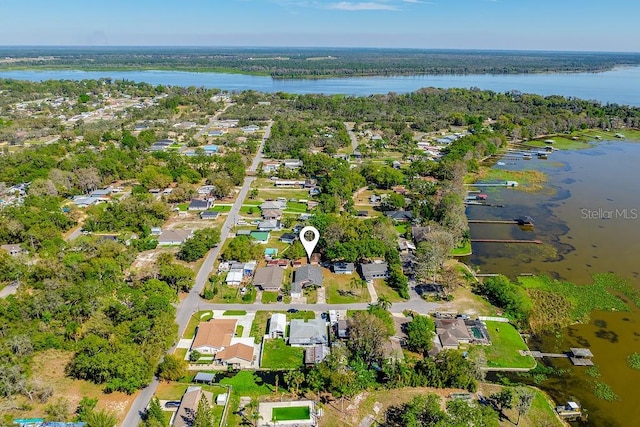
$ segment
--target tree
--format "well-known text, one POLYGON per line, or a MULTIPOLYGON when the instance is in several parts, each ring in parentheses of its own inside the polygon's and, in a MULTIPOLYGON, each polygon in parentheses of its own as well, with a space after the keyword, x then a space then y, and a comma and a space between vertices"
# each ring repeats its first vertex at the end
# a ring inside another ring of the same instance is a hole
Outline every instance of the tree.
POLYGON ((454 241, 453 237, 449 232, 442 230, 434 230, 428 235, 429 240, 419 243, 416 252, 417 259, 416 272, 417 277, 423 280, 432 277, 435 283, 435 275, 437 271, 448 257, 451 250, 454 246, 454 241))
POLYGON ((287 386, 292 393, 296 396, 298 395, 298 391, 300 386, 304 381, 305 377, 303 372, 298 370, 289 370, 284 375, 284 379, 287 384, 287 386))
POLYGON ((519 387, 516 391, 517 400, 516 403, 516 407, 518 414, 518 418, 516 424, 518 426, 522 415, 526 415, 531 408, 534 397, 534 393, 530 390, 524 387, 519 387))
POLYGON ((78 405, 75 412, 76 414, 76 420, 82 422, 86 422, 88 417, 93 411, 98 403, 98 399, 92 398, 86 397, 88 396, 83 396, 78 405))
POLYGON ((433 338, 435 334, 435 325, 432 319, 428 316, 414 315, 413 320, 406 325, 407 341, 407 345, 411 350, 423 353, 429 352, 433 344, 433 338))
POLYGON ((501 416, 504 416, 504 410, 513 408, 513 405, 516 397, 513 392, 513 389, 509 387, 504 387, 500 392, 491 394, 489 398, 492 402, 493 406, 498 410, 501 416))
POLYGON ((191 238, 182 243, 179 252, 175 255, 179 259, 188 262, 192 262, 201 258, 212 248, 220 242, 220 234, 219 230, 212 228, 204 228, 206 229, 197 230, 191 238))
POLYGON ((350 320, 350 336, 347 345, 351 352, 359 357, 370 366, 374 363, 381 363, 384 353, 384 343, 389 336, 387 328, 383 322, 377 317, 370 313, 358 313, 350 320))
POLYGON ((174 355, 170 354, 165 356, 163 360, 158 367, 158 374, 159 378, 168 381, 178 381, 186 375, 187 371, 187 362, 183 359, 174 355))
POLYGON ((164 412, 157 397, 152 399, 147 409, 144 414, 143 419, 143 425, 146 427, 163 427, 167 425, 167 420, 164 412))
POLYGON ((456 270, 450 267, 444 267, 440 272, 440 283, 442 286, 445 294, 448 295, 452 293, 457 285, 460 283, 460 279, 459 274, 456 270))
POLYGON ((287 259, 292 260, 301 259, 299 258, 305 257, 306 253, 304 248, 299 240, 296 241, 284 251, 282 255, 287 259))
POLYGON ((49 420, 59 422, 65 422, 69 417, 69 404, 67 400, 63 398, 58 398, 56 401, 46 406, 45 411, 49 420))
POLYGON ((165 282, 177 292, 183 291, 188 292, 193 286, 193 278, 194 274, 192 269, 176 263, 164 263, 159 266, 159 272, 158 279, 159 279, 165 282))
MULTIPOLYGON (((361 296, 363 291, 363 290, 367 288, 367 282, 363 279, 356 275, 353 275, 349 283, 350 287, 353 289, 359 289, 360 293, 361 296)), ((379 299, 378 302, 380 301, 379 299)))
POLYGON ((382 309, 383 310, 388 310, 391 308, 392 304, 390 300, 387 296, 381 295, 378 298, 377 303, 378 307, 382 309))
POLYGON ((97 411, 92 411, 86 419, 87 427, 115 427, 118 421, 117 417, 113 412, 104 409, 97 411))
POLYGON ((213 411, 206 397, 202 395, 198 404, 198 408, 197 408, 193 422, 191 425, 193 427, 214 427, 214 420, 213 411))
POLYGON ((241 262, 245 262, 254 259, 261 258, 263 249, 258 245, 254 244, 249 236, 238 236, 230 241, 222 256, 223 259, 228 260, 235 260, 241 262))

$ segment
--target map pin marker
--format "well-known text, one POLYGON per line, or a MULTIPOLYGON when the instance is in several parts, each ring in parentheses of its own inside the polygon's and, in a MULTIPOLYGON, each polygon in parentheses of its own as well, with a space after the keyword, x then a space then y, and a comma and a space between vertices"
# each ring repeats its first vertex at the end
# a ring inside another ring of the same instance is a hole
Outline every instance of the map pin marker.
POLYGON ((309 226, 305 226, 300 232, 300 240, 308 256, 309 263, 310 262, 310 258, 319 240, 319 231, 315 227, 309 226), (308 232, 310 232, 314 235, 312 240, 307 240, 304 235, 308 232))

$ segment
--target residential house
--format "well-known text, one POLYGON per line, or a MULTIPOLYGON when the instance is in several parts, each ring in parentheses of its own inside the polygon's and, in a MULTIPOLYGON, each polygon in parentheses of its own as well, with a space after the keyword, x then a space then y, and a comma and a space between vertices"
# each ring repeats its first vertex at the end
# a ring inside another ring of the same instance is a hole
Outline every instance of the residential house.
POLYGON ((297 169, 303 166, 303 164, 302 160, 296 159, 285 159, 283 163, 284 167, 290 169, 297 169))
POLYGON ((207 210, 200 213, 200 218, 203 220, 215 220, 218 218, 219 214, 219 212, 207 210))
POLYGON ((254 353, 255 347, 240 343, 235 343, 216 353, 215 358, 216 362, 235 369, 250 368, 254 359, 254 353))
POLYGON ((313 366, 318 363, 322 362, 330 353, 329 347, 325 345, 317 345, 306 348, 304 352, 304 362, 306 366, 313 366))
POLYGON ((400 169, 401 167, 401 162, 397 160, 396 160, 392 162, 392 167, 395 169, 400 169))
POLYGON ((242 127, 241 129, 245 134, 249 134, 257 132, 260 129, 259 126, 255 125, 250 125, 248 126, 242 127))
POLYGON ((208 131, 208 136, 215 137, 219 137, 224 135, 225 133, 225 131, 221 129, 216 129, 208 131))
POLYGON ((209 145, 205 145, 203 148, 204 152, 206 155, 210 155, 217 154, 219 151, 219 147, 218 145, 210 144, 209 145))
POLYGON ((384 262, 378 263, 360 264, 360 268, 362 277, 367 281, 371 281, 377 279, 385 279, 389 277, 389 272, 388 263, 384 262))
POLYGON ((279 161, 266 161, 264 162, 263 163, 262 170, 263 172, 268 174, 276 172, 279 168, 281 164, 279 161))
POLYGON ((267 263, 268 266, 276 266, 280 268, 287 268, 289 264, 289 260, 285 259, 271 259, 273 260, 269 260, 267 263))
POLYGON ((212 319, 207 322, 200 322, 196 331, 196 334, 191 346, 191 351, 195 350, 204 354, 213 354, 231 345, 231 341, 234 336, 236 327, 237 320, 233 319, 212 319))
POLYGON ((296 234, 292 233, 284 233, 279 240, 284 243, 288 244, 292 244, 296 241, 298 237, 296 234))
POLYGON ((304 265, 294 271, 293 283, 298 283, 301 287, 312 286, 322 286, 323 280, 322 268, 317 266, 309 265, 304 265))
POLYGON ((371 195, 369 201, 370 199, 370 203, 375 204, 380 203, 382 199, 381 196, 377 195, 371 195))
POLYGON ((398 241, 398 248, 401 254, 405 255, 410 253, 411 251, 415 251, 416 247, 414 243, 408 240, 403 238, 399 238, 398 241))
POLYGON ((22 249, 20 245, 14 244, 4 244, 6 245, 1 245, 0 248, 1 249, 7 252, 10 256, 15 257, 16 257, 26 252, 22 249))
POLYGON ((105 201, 99 197, 91 196, 74 196, 72 201, 77 207, 81 208, 85 208, 89 206, 95 205, 103 201, 105 201))
POLYGON ((107 188, 108 189, 97 189, 92 191, 89 195, 93 197, 97 197, 101 198, 105 200, 108 200, 112 190, 107 188))
POLYGON ((210 198, 205 200, 199 199, 192 199, 188 207, 189 212, 190 211, 204 211, 210 209, 213 205, 213 200, 210 198))
POLYGON ((306 181, 302 180, 275 180, 273 184, 277 187, 297 187, 304 188, 305 184, 306 181))
POLYGON ((179 245, 188 239, 192 237, 193 232, 190 230, 165 230, 159 235, 158 240, 158 246, 166 246, 179 245))
POLYGON ((392 336, 387 339, 383 341, 383 351, 385 359, 390 362, 399 362, 404 360, 404 356, 401 345, 400 338, 392 336))
POLYGON ((208 402, 212 402, 213 393, 204 391, 198 386, 189 386, 183 395, 179 407, 173 420, 173 427, 189 427, 193 425, 198 407, 202 397, 204 395, 208 402))
POLYGON ((269 330, 268 334, 270 338, 284 338, 286 331, 286 315, 283 313, 274 313, 271 317, 269 323, 269 330))
POLYGON ((198 194, 202 196, 207 196, 212 194, 215 189, 215 186, 211 185, 203 185, 197 190, 198 194))
POLYGON ((328 345, 328 332, 326 322, 320 319, 311 319, 306 321, 302 319, 293 319, 290 323, 289 344, 292 346, 303 346, 328 345))
POLYGON ((276 248, 266 248, 264 252, 265 259, 270 260, 277 256, 278 252, 278 249, 276 248))
POLYGON ((467 344, 471 342, 472 338, 463 318, 456 318, 454 319, 435 319, 436 333, 443 349, 457 349, 460 343, 467 344))
POLYGON ((256 270, 253 282, 255 286, 259 287, 264 291, 279 291, 282 285, 284 278, 284 273, 282 268, 275 266, 268 266, 266 267, 261 267, 256 270))
POLYGON ((290 294, 291 298, 296 299, 302 298, 303 295, 302 286, 300 283, 295 282, 291 284, 291 289, 290 294))
POLYGON ((228 272, 225 281, 227 285, 232 286, 239 286, 242 282, 244 279, 244 271, 241 269, 235 269, 231 268, 228 272))
POLYGON ((276 209, 280 210, 286 208, 286 202, 278 201, 265 201, 258 207, 263 211, 271 209, 273 210, 276 209))
POLYGON ((175 141, 170 139, 164 139, 156 142, 149 147, 148 150, 153 152, 156 151, 166 151, 171 145, 175 143, 175 141))
POLYGON ((277 231, 281 230, 282 226, 281 227, 281 222, 282 221, 273 219, 271 220, 266 220, 259 222, 258 226, 258 230, 261 231, 277 231))
POLYGON ((283 214, 282 210, 278 209, 266 209, 262 210, 262 215, 263 219, 268 220, 278 220, 282 219, 283 214))
POLYGON ((369 216, 369 212, 365 210, 359 210, 361 211, 357 211, 357 216, 360 217, 367 217, 369 216))
POLYGON ((355 264, 342 261, 338 262, 333 263, 333 272, 336 274, 352 274, 355 270, 355 264))
POLYGON ((349 337, 349 333, 348 322, 345 320, 341 319, 337 322, 336 326, 337 332, 337 337, 340 339, 346 339, 349 337))
POLYGON ((407 211, 401 210, 403 211, 387 211, 385 212, 385 216, 395 221, 404 222, 412 221, 414 219, 413 212, 411 211, 407 211))

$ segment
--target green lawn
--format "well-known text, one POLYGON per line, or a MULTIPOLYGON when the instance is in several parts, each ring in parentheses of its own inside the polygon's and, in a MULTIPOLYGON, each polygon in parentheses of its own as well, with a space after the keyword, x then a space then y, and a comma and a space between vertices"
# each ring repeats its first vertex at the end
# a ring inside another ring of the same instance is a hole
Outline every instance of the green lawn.
POLYGON ((177 205, 177 206, 180 211, 182 211, 186 212, 188 209, 188 203, 181 203, 177 205))
POLYGON ((408 226, 409 228, 409 224, 405 223, 399 223, 394 226, 394 227, 397 232, 400 235, 404 235, 407 231, 408 226))
POLYGON ((468 256, 472 254, 472 249, 470 240, 465 240, 462 246, 459 246, 451 250, 450 255, 455 257, 462 256, 468 256))
POLYGON ((242 396, 246 395, 253 397, 270 394, 272 390, 269 386, 265 384, 251 371, 240 371, 233 377, 220 379, 220 384, 225 385, 232 385, 232 392, 242 396))
POLYGON ((514 326, 508 323, 485 321, 492 345, 483 347, 485 351, 488 368, 534 368, 536 363, 532 356, 521 356, 518 350, 528 350, 528 348, 514 326))
POLYGON ((274 369, 278 370, 285 369, 298 369, 303 365, 304 359, 304 352, 302 348, 288 346, 283 339, 277 338, 279 339, 270 339, 265 341, 264 344, 262 363, 261 367, 267 369, 274 369))
POLYGON ((277 297, 279 294, 278 292, 274 292, 264 291, 262 294, 262 303, 276 303, 277 301, 277 297))
POLYGON ((188 324, 183 334, 183 338, 189 339, 194 338, 196 328, 200 322, 206 321, 212 318, 212 311, 200 311, 195 313, 194 313, 190 319, 188 324))
POLYGON ((210 209, 209 209, 210 211, 221 212, 228 212, 230 211, 232 206, 230 205, 215 205, 210 209))
POLYGON ((291 212, 303 213, 307 212, 307 205, 303 203, 295 202, 287 202, 287 206, 286 206, 285 210, 291 212))
POLYGON ((288 407, 272 408, 272 419, 275 421, 281 421, 304 420, 310 420, 310 406, 296 406, 294 407, 288 407))
POLYGON ((247 314, 248 313, 244 310, 226 310, 223 314, 223 316, 243 316, 247 314))
POLYGON ((214 303, 228 303, 251 304, 255 301, 257 295, 257 291, 253 288, 249 288, 245 294, 242 296, 240 290, 242 286, 236 287, 228 286, 224 284, 219 284, 221 285, 217 285, 218 289, 218 293, 211 299, 206 301, 214 303))
POLYGON ((315 318, 315 313, 312 311, 301 311, 297 313, 287 313, 284 311, 257 311, 252 326, 250 336, 254 337, 260 340, 267 331, 267 323, 269 319, 273 313, 283 313, 287 315, 287 320, 296 319, 304 319, 306 320, 315 318))
POLYGON ((243 333, 244 327, 243 325, 237 325, 235 333, 236 336, 241 337, 243 333))
POLYGON ((353 275, 337 275, 332 273, 326 269, 323 269, 323 274, 324 278, 323 287, 325 288, 327 303, 332 304, 342 304, 351 303, 370 302, 370 296, 366 289, 352 288, 350 284, 353 275))
MULTIPOLYGON (((374 287, 378 296, 378 297, 383 296, 387 298, 391 303, 398 302, 402 302, 406 301, 402 299, 395 290, 388 286, 384 280, 380 279, 378 280, 374 280, 374 287)), ((368 291, 364 288, 363 292, 368 295, 368 291)))

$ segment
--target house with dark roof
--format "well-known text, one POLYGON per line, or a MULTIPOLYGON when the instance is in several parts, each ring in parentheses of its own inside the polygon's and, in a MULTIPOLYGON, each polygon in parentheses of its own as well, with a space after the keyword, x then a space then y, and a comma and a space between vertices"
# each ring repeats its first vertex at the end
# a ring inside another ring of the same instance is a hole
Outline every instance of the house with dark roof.
POLYGON ((290 323, 289 345, 294 346, 305 346, 328 345, 328 329, 325 321, 321 319, 310 319, 305 321, 304 319, 292 319, 290 323))
POLYGON ((384 215, 395 221, 404 222, 412 221, 414 217, 412 211, 386 211, 384 215))
POLYGON ((282 235, 279 240, 284 243, 288 244, 292 244, 296 241, 298 237, 296 234, 292 233, 286 233, 282 235))
POLYGON ((189 212, 190 211, 204 211, 211 208, 213 205, 213 200, 211 199, 205 199, 207 200, 199 199, 192 199, 188 207, 189 212))
POLYGON ((388 263, 384 262, 378 263, 360 264, 360 271, 363 278, 367 281, 371 281, 377 279, 384 279, 389 278, 389 270, 388 263))
POLYGON ((309 265, 305 265, 300 267, 294 271, 294 275, 293 282, 298 284, 302 287, 311 286, 322 286, 323 280, 322 268, 317 266, 309 265))
POLYGON ((298 298, 302 298, 303 293, 302 289, 302 285, 299 283, 293 282, 291 285, 291 289, 290 294, 291 298, 297 299, 298 298))
POLYGON ((269 266, 257 268, 253 281, 254 285, 260 287, 264 291, 279 291, 282 285, 284 277, 284 270, 277 266, 269 266))
POLYGON ((200 218, 203 220, 216 220, 218 217, 219 216, 219 212, 207 210, 200 213, 200 218))
POLYGON ((429 226, 424 227, 422 226, 415 226, 411 228, 411 230, 412 238, 416 245, 420 243, 429 239, 429 235, 431 232, 431 227, 429 226))
POLYGON ((355 264, 342 261, 338 261, 340 262, 335 262, 332 267, 335 274, 352 274, 355 270, 355 264))
POLYGON ((306 348, 304 352, 304 361, 306 366, 312 366, 323 361, 330 353, 329 347, 325 345, 317 345, 306 348))

